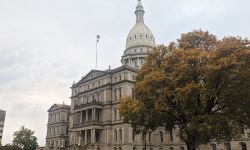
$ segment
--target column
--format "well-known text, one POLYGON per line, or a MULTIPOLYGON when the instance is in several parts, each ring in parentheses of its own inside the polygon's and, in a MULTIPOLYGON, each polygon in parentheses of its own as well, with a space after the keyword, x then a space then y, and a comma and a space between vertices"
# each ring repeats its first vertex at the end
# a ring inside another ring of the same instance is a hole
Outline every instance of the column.
POLYGON ((86 110, 86 122, 88 122, 88 110, 86 110))
POLYGON ((95 121, 95 111, 97 110, 93 109, 92 110, 92 121, 95 121))
POLYGON ((92 129, 91 132, 91 143, 95 143, 95 129, 92 129))
POLYGON ((83 118, 82 120, 83 116, 83 111, 81 111, 80 119, 80 123, 83 123, 83 118))
POLYGON ((139 56, 137 59, 137 66, 139 66, 140 67, 139 56))
POLYGON ((87 130, 85 130, 85 140, 84 138, 85 142, 84 142, 86 146, 87 142, 87 130))

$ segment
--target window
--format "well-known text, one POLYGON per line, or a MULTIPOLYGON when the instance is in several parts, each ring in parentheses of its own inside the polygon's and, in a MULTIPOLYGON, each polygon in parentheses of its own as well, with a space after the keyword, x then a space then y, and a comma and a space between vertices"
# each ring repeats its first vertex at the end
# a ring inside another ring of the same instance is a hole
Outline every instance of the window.
POLYGON ((114 101, 117 101, 117 91, 114 91, 114 101))
POLYGON ((135 138, 135 133, 133 131, 132 135, 132 139, 134 142, 135 138))
POLYGON ((137 68, 138 67, 137 62, 136 60, 134 63, 134 67, 137 68))
POLYGON ((241 144, 240 142, 241 150, 247 150, 247 146, 246 143, 242 142, 241 144))
POLYGON ((117 110, 114 110, 114 119, 116 122, 117 118, 117 110))
POLYGON ((120 141, 122 141, 122 129, 119 129, 120 141))
POLYGON ((151 142, 151 132, 149 132, 149 142, 151 142))
POLYGON ((212 150, 217 150, 217 148, 216 144, 211 144, 211 146, 212 150))
POLYGON ((145 135, 146 134, 142 133, 142 141, 145 141, 145 135))
POLYGON ((170 141, 173 141, 173 131, 171 129, 169 132, 170 141))
POLYGON ((223 144, 225 145, 225 150, 231 150, 231 145, 232 144, 228 143, 223 144))
POLYGON ((185 150, 185 148, 184 147, 180 147, 180 150, 185 150))
POLYGON ((144 61, 142 59, 141 62, 141 67, 143 65, 144 61))
POLYGON ((241 128, 241 134, 245 134, 244 128, 241 128))
POLYGON ((172 147, 170 147, 169 150, 174 150, 174 148, 172 147))
POLYGON ((114 131, 115 137, 115 141, 119 140, 118 139, 117 132, 117 130, 114 131))
POLYGON ((133 150, 137 150, 136 147, 133 147, 133 150))
POLYGON ((100 94, 98 94, 97 97, 97 101, 100 101, 100 94))
POLYGON ((119 79, 121 82, 121 75, 119 75, 119 79))
POLYGON ((122 89, 120 87, 119 92, 119 99, 121 99, 122 95, 122 89))
POLYGON ((163 142, 163 132, 162 131, 158 132, 160 133, 160 141, 163 142))

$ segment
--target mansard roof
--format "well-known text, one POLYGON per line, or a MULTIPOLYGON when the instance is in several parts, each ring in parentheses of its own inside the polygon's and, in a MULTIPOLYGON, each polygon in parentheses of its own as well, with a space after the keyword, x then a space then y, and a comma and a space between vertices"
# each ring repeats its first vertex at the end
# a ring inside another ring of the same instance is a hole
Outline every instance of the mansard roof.
POLYGON ((48 111, 49 112, 55 111, 61 109, 69 109, 69 111, 71 106, 63 104, 55 104, 53 105, 52 105, 48 111))

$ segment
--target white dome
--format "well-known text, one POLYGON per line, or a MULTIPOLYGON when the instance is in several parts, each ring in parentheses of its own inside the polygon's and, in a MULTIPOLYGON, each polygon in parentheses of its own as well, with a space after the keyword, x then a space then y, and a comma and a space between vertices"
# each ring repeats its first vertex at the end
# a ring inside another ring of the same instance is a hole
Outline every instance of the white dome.
POLYGON ((148 54, 148 51, 152 48, 156 46, 155 39, 152 33, 148 27, 144 24, 144 17, 143 17, 145 12, 141 2, 141 0, 138 0, 138 5, 137 5, 135 13, 136 17, 136 23, 134 27, 131 30, 128 35, 126 43, 126 48, 122 57, 121 61, 123 65, 125 65, 129 66, 133 68, 139 69, 144 63, 145 59, 148 54))
POLYGON ((149 47, 154 47, 156 45, 154 36, 153 35, 149 28, 142 22, 137 22, 136 24, 131 30, 128 35, 126 43, 126 50, 134 47, 138 47, 142 46, 149 47))

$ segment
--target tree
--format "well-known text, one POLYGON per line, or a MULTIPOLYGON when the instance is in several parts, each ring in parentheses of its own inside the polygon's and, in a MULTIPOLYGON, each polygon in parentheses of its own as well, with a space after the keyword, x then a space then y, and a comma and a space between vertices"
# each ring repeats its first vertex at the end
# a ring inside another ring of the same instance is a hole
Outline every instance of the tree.
POLYGON ((184 34, 176 42, 172 42, 167 46, 160 46, 153 49, 149 54, 144 65, 138 72, 132 97, 124 97, 121 103, 120 112, 123 117, 125 122, 129 122, 135 130, 142 127, 148 130, 154 130, 158 127, 165 126, 166 130, 171 130, 178 127, 178 136, 186 143, 188 150, 194 150, 201 144, 207 144, 210 140, 223 141, 228 141, 238 137, 243 129, 250 127, 250 54, 249 41, 240 37, 225 37, 220 40, 215 36, 207 32, 196 30, 195 31, 184 34))
POLYGON ((6 146, 0 146, 0 150, 23 150, 17 146, 12 145, 8 144, 4 145, 6 146))
POLYGON ((26 128, 23 126, 21 126, 20 130, 15 132, 14 131, 13 138, 14 136, 13 141, 13 145, 17 146, 24 149, 25 150, 35 150, 38 145, 37 141, 37 137, 35 136, 34 135, 34 131, 30 130, 31 129, 26 128))

